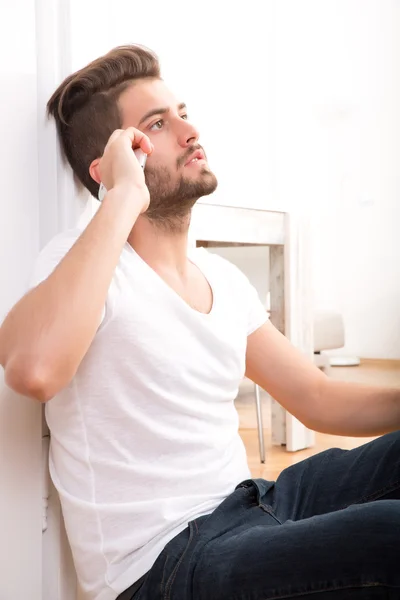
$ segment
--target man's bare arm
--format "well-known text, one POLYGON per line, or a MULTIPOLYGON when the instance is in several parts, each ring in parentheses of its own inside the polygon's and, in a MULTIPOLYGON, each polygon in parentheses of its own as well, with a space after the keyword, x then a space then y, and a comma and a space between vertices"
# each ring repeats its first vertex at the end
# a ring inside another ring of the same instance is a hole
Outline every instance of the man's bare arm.
POLYGON ((269 321, 248 337, 246 357, 246 375, 269 393, 287 410, 307 426, 311 428, 311 420, 318 408, 321 391, 327 377, 293 346, 269 321))
MULTIPOLYGON (((132 143, 135 133, 131 131, 114 136, 114 143, 106 157, 104 172, 107 173, 107 166, 113 169, 113 176, 107 178, 109 191, 95 216, 77 241, 49 277, 28 293, 13 307, 0 328, 0 364, 4 367, 6 383, 18 393, 46 402, 70 382, 91 343, 99 325, 109 286, 123 247, 137 218, 148 207, 149 197, 140 166, 133 162, 135 173, 131 174, 129 164, 123 165, 125 152, 126 162, 133 161, 132 143), (117 160, 120 170, 114 165, 117 160)), ((142 149, 150 151, 149 140, 142 149)))
POLYGON ((322 432, 345 436, 364 437, 376 436, 400 429, 400 389, 385 387, 365 385, 356 383, 337 381, 328 379, 321 391, 321 407, 319 421, 315 422, 314 429, 322 432))
POLYGON ((392 389, 331 380, 323 373, 268 322, 249 336, 246 358, 246 376, 270 393, 281 405, 309 428, 318 431, 337 435, 354 436, 373 436, 400 429, 400 389, 392 389))
POLYGON ((140 211, 133 199, 127 197, 126 189, 110 191, 101 207, 85 231, 49 277, 28 293, 13 307, 0 328, 0 361, 5 370, 5 378, 7 385, 19 393, 44 401, 50 399, 72 379, 98 328, 108 289, 123 246, 140 211))

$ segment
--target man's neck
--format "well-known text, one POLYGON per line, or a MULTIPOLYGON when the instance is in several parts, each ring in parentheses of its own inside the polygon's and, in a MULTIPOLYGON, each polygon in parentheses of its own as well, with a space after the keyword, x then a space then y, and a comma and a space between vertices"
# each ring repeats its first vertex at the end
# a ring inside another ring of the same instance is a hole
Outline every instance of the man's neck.
POLYGON ((159 226, 156 222, 148 220, 145 215, 141 215, 136 222, 128 238, 128 242, 138 255, 152 268, 156 271, 172 270, 182 276, 186 274, 188 262, 187 256, 188 240, 188 232, 190 221, 190 214, 188 214, 187 219, 176 224, 176 227, 171 227, 159 226))

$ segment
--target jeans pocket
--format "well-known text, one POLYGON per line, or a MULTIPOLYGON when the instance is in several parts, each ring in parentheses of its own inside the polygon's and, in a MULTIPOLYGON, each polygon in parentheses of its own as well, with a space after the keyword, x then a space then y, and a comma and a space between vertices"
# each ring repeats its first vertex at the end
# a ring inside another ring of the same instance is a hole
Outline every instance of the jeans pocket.
POLYGON ((183 564, 184 560, 188 555, 189 549, 191 548, 193 541, 198 535, 196 520, 189 522, 188 526, 189 532, 187 542, 180 554, 178 559, 174 559, 169 555, 167 554, 163 570, 163 583, 162 588, 163 600, 170 600, 173 587, 179 572, 183 564), (168 577, 168 570, 172 569, 171 571, 168 577))
POLYGON ((163 565, 162 576, 160 586, 160 597, 164 597, 165 592, 166 588, 166 582, 167 584, 169 578, 168 575, 168 567, 170 563, 170 555, 167 553, 165 557, 164 566, 163 565))

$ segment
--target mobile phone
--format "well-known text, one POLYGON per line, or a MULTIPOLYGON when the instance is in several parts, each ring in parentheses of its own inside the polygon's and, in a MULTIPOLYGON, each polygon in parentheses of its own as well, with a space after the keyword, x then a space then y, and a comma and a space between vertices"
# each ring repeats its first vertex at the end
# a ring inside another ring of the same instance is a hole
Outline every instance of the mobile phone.
POLYGON ((134 154, 135 154, 139 162, 140 165, 144 170, 146 162, 147 158, 147 154, 144 152, 139 148, 134 150, 134 154))
MULTIPOLYGON (((143 170, 145 166, 147 158, 147 154, 144 152, 139 148, 134 150, 134 153, 139 163, 143 170)), ((98 199, 101 203, 103 201, 107 191, 103 183, 100 183, 100 185, 98 195, 98 199)))

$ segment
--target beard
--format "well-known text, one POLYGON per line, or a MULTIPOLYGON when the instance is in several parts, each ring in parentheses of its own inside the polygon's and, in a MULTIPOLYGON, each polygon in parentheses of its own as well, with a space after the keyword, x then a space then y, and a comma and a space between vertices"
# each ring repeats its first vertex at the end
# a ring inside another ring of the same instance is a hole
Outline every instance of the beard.
POLYGON ((145 181, 150 194, 150 205, 144 215, 156 225, 171 230, 179 230, 186 225, 190 217, 191 210, 199 198, 210 194, 215 191, 218 184, 216 177, 206 166, 202 166, 196 179, 188 179, 182 175, 177 182, 173 182, 171 173, 166 167, 161 166, 157 167, 145 167, 145 181))

